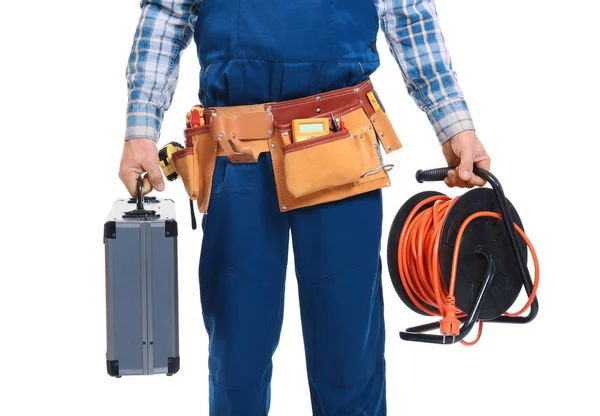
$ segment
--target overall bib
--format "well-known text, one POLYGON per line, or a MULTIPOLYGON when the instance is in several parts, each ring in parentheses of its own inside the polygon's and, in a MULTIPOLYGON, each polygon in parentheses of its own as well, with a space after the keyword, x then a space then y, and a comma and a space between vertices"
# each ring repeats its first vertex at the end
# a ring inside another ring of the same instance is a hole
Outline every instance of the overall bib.
MULTIPOLYGON (((278 344, 282 321, 289 238, 291 231, 299 293, 307 370, 314 416, 385 416, 384 328, 380 252, 382 229, 382 202, 380 189, 338 201, 280 213, 270 153, 262 153, 257 163, 233 164, 225 157, 217 157, 209 209, 202 222, 204 232, 200 260, 200 287, 204 322, 209 336, 210 416, 255 416, 268 414, 273 354, 278 344)), ((200 79, 200 101, 204 107, 242 105, 289 100, 355 85, 367 79, 380 64, 375 45, 378 28, 378 16, 373 0, 204 0, 199 10, 195 34, 201 68, 200 79)))

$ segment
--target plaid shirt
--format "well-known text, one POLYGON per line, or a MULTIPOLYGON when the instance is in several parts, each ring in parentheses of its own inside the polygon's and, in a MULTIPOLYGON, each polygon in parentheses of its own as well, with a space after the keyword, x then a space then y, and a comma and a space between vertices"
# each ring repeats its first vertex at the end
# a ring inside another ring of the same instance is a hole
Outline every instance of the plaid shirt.
MULTIPOLYGON (((409 93, 418 105, 427 115, 441 144, 462 131, 475 129, 461 90, 457 82, 438 22, 434 0, 374 0, 378 8, 381 27, 385 34, 388 45, 400 68, 409 93)), ((127 76, 129 96, 125 139, 148 138, 158 141, 164 113, 169 107, 177 84, 181 52, 188 46, 192 38, 198 10, 203 0, 141 0, 142 10, 127 68, 127 76)))

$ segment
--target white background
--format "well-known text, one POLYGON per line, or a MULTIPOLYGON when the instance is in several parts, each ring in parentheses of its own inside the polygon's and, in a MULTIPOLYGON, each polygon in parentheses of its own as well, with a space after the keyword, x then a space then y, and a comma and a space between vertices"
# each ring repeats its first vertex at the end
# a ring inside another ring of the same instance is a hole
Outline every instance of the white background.
MULTIPOLYGON (((1 195, 0 344, 1 370, 0 413, 4 415, 81 414, 207 415, 207 339, 202 323, 196 271, 202 232, 190 229, 186 198, 181 182, 169 184, 163 195, 177 201, 179 219, 181 370, 177 375, 112 379, 106 374, 103 224, 115 198, 127 196, 117 176, 124 129, 126 97, 125 68, 139 13, 138 1, 107 0, 100 2, 66 1, 7 2, 0 13, 2 51, 0 116, 1 120, 3 175, 1 195)), ((598 11, 597 2, 460 0, 437 2, 441 23, 480 136, 492 158, 492 169, 516 206, 541 259, 540 316, 529 326, 485 325, 483 338, 476 347, 426 345, 399 341, 398 331, 426 320, 407 309, 397 297, 386 273, 384 277, 387 327, 388 409, 390 415, 461 415, 598 414, 598 294, 600 290, 598 260, 600 229, 597 212, 599 131, 598 126, 598 11)), ((385 230, 403 201, 425 189, 439 189, 454 197, 461 191, 444 189, 443 185, 418 185, 412 177, 417 169, 441 166, 444 159, 428 121, 407 95, 397 66, 380 37, 381 68, 372 77, 405 147, 386 159, 398 167, 392 172, 393 186, 385 191, 385 230)), ((274 357, 272 415, 310 415, 295 279, 289 268, 285 318, 280 346, 274 357)), ((160 145, 172 140, 181 141, 185 113, 196 101, 198 67, 193 46, 184 53, 179 88, 165 122, 160 145)))

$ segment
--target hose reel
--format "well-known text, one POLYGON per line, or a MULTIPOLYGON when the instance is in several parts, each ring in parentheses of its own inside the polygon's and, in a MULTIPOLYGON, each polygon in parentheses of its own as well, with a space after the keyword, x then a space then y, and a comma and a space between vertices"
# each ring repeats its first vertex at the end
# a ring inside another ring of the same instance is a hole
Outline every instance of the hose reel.
MULTIPOLYGON (((389 272, 394 287, 401 300, 412 310, 421 315, 443 317, 441 321, 409 328, 399 333, 402 340, 444 344, 461 343, 472 346, 479 339, 483 322, 526 324, 536 318, 539 308, 536 294, 539 276, 536 252, 523 231, 523 224, 514 206, 505 196, 499 181, 488 171, 475 167, 474 173, 488 181, 492 188, 474 188, 454 200, 439 192, 428 191, 422 192, 407 200, 395 216, 388 239, 387 256, 389 272), (524 287, 529 299, 527 303, 517 314, 508 312, 524 287), (535 282, 531 278, 527 265, 527 249, 529 245, 535 265, 535 282), (463 340, 479 320, 479 333, 474 343, 463 340), (441 336, 425 333, 438 328, 442 331, 441 336), (528 316, 519 316, 528 309, 528 316)), ((417 181, 444 181, 451 167, 416 172, 417 181)))

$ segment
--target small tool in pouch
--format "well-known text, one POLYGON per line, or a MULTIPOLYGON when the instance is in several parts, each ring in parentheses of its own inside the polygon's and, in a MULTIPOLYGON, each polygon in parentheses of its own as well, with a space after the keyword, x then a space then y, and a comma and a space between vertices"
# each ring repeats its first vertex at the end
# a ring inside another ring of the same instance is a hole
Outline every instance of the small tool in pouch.
POLYGON ((310 118, 308 119, 298 119, 292 120, 292 133, 294 142, 298 142, 325 135, 330 133, 329 126, 329 118, 310 118))
POLYGON ((189 128, 197 127, 205 125, 204 115, 204 111, 202 105, 197 105, 192 108, 192 110, 186 114, 186 126, 189 128))
POLYGON ((339 122, 331 112, 332 131, 335 132, 339 132, 340 130, 339 122))

